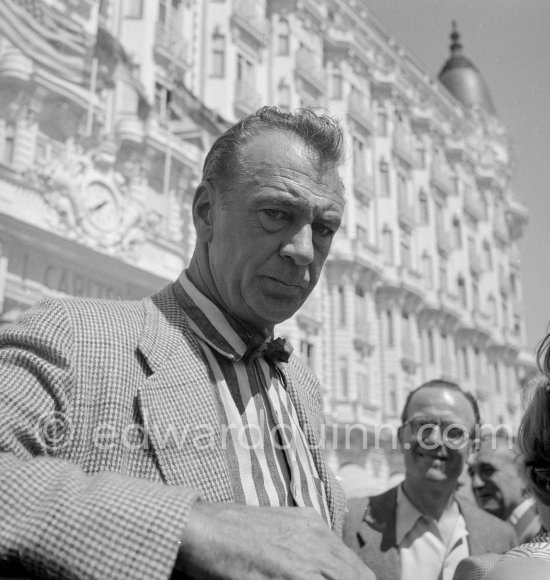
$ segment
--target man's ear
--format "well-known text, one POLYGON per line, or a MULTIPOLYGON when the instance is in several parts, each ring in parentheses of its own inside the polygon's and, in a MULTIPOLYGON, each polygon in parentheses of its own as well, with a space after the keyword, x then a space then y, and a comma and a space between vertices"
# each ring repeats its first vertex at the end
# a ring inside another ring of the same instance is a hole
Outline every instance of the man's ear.
POLYGON ((195 192, 192 205, 193 219, 197 237, 201 242, 206 243, 210 242, 212 238, 214 218, 215 192, 214 187, 207 181, 202 181, 198 186, 195 192))

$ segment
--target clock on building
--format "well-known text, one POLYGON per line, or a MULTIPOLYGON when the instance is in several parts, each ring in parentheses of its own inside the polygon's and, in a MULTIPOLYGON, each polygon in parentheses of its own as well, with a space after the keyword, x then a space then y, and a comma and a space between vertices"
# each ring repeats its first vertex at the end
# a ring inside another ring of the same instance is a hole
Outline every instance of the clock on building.
POLYGON ((96 181, 90 183, 85 190, 83 198, 83 203, 85 223, 102 232, 107 233, 115 231, 121 222, 121 208, 113 191, 106 185, 100 182, 96 181))

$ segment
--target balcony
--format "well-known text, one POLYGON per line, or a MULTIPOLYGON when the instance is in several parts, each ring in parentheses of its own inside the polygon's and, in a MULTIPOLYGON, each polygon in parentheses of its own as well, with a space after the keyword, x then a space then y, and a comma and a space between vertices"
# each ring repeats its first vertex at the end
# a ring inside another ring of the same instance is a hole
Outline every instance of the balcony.
POLYGON ((356 320, 354 328, 354 344, 355 348, 362 351, 366 356, 370 355, 374 348, 374 342, 372 339, 372 333, 368 323, 363 320, 356 320))
POLYGON ((365 200, 369 200, 373 198, 375 192, 374 181, 374 177, 365 173, 359 173, 354 176, 353 182, 354 194, 360 199, 365 200))
POLYGON ((508 244, 510 240, 510 234, 509 230, 508 225, 504 216, 500 215, 495 218, 493 226, 494 236, 504 244, 508 244))
POLYGON ((116 133, 118 138, 122 141, 127 141, 135 143, 141 143, 144 136, 144 123, 135 115, 129 115, 125 116, 121 116, 116 123, 116 133))
POLYGON ((370 133, 374 135, 375 129, 375 123, 372 114, 370 104, 364 96, 356 91, 352 91, 348 100, 348 114, 352 119, 370 133))
POLYGON ((263 46, 265 38, 265 9, 264 2, 259 0, 233 0, 232 14, 231 19, 233 24, 237 25, 244 32, 245 36, 250 38, 255 48, 259 48, 263 46))
POLYGON ((513 240, 519 239, 523 234, 528 222, 528 212, 525 206, 518 200, 516 196, 513 195, 509 197, 507 207, 507 212, 510 222, 510 235, 513 240))
POLYGON ((235 89, 234 106, 237 117, 249 115, 258 109, 261 104, 261 96, 254 85, 247 81, 237 80, 235 83, 235 89))
POLYGON ((354 260, 361 266, 377 274, 380 274, 381 270, 379 253, 376 247, 362 240, 355 238, 352 242, 352 247, 354 255, 354 260))
POLYGON ((448 256, 452 251, 454 247, 453 245, 452 236, 449 230, 444 226, 440 225, 436 225, 436 237, 438 249, 443 253, 448 256))
POLYGON ((485 206, 479 196, 478 191, 474 192, 473 190, 467 190, 465 194, 464 201, 464 208, 467 213, 473 218, 477 221, 482 221, 486 219, 486 213, 485 206))
POLYGON ((398 217, 401 223, 411 229, 415 226, 416 221, 415 216, 415 210, 414 205, 407 200, 399 196, 398 203, 398 217))
POLYGON ((325 75, 323 70, 315 58, 315 55, 309 50, 305 48, 300 48, 296 53, 296 73, 305 81, 320 95, 325 92, 325 75))
POLYGON ((156 22, 155 45, 156 54, 164 61, 167 67, 170 64, 175 64, 187 70, 192 66, 191 52, 187 40, 182 37, 181 30, 173 28, 171 24, 160 22, 156 22))
POLYGON ((445 196, 449 196, 455 194, 455 187, 452 179, 450 170, 444 164, 438 163, 433 163, 432 166, 431 181, 432 185, 438 189, 445 196))
POLYGON ((470 269, 473 275, 478 276, 483 273, 483 266, 480 258, 477 254, 471 253, 469 257, 469 259, 470 269))
POLYGON ((415 374, 417 367, 421 365, 417 359, 416 345, 409 337, 404 337, 401 343, 401 363, 403 370, 410 374, 415 374))
POLYGON ((393 151, 404 163, 411 167, 417 166, 416 152, 414 146, 412 136, 399 132, 395 132, 393 142, 393 151))

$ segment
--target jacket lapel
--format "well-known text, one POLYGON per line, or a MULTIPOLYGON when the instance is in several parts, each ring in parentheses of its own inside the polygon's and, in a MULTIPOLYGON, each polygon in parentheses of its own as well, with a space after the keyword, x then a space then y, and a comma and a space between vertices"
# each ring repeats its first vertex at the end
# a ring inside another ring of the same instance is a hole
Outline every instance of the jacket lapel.
POLYGON ((397 487, 395 487, 378 496, 371 497, 363 519, 357 533, 363 544, 365 552, 368 556, 367 562, 379 580, 393 580, 400 577, 400 561, 399 554, 396 544, 396 511, 397 487))
POLYGON ((152 372, 138 393, 139 403, 144 425, 165 483, 196 488, 201 490, 208 501, 233 501, 233 496, 225 453, 222 447, 218 399, 212 388, 208 369, 199 346, 194 339, 188 327, 186 318, 173 296, 171 288, 167 287, 149 300, 145 300, 146 320, 138 348, 152 372))
POLYGON ((287 391, 295 408, 300 425, 304 434, 316 468, 319 476, 325 488, 326 499, 329 511, 332 528, 339 532, 340 523, 337 522, 336 515, 336 505, 335 490, 331 482, 321 446, 321 441, 317 441, 308 410, 304 404, 287 365, 280 365, 284 375, 287 391))

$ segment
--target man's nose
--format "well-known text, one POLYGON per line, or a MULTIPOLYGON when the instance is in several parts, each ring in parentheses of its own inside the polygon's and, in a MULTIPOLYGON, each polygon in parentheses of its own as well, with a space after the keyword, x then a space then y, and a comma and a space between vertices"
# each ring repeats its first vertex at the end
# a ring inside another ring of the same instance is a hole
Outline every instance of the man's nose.
POLYGON ((471 475, 472 486, 474 489, 478 489, 484 487, 485 483, 482 478, 481 478, 477 472, 473 472, 471 475))
POLYGON ((311 224, 305 224, 285 243, 281 250, 281 255, 290 257, 297 265, 302 266, 307 265, 313 261, 314 253, 311 224))
POLYGON ((444 447, 444 443, 440 425, 435 424, 430 426, 430 428, 426 429, 423 438, 424 443, 430 448, 432 449, 438 446, 444 447))

